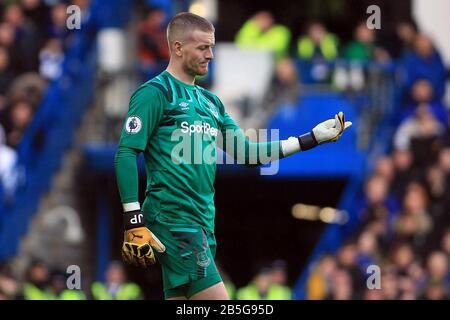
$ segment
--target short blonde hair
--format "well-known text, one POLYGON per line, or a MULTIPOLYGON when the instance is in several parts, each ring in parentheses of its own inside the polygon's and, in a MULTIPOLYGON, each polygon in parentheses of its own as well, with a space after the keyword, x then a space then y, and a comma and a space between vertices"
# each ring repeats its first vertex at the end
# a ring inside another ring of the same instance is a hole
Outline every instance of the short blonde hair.
POLYGON ((189 37, 192 31, 197 30, 208 32, 214 32, 215 29, 211 22, 204 18, 195 14, 187 12, 179 13, 172 18, 167 28, 167 38, 169 49, 171 49, 171 44, 175 41, 182 41, 189 37))

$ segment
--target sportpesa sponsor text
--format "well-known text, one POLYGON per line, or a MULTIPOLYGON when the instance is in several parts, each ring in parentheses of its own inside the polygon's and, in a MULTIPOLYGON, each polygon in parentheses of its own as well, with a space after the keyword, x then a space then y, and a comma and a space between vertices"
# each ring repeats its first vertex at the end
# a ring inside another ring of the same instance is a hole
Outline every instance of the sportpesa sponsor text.
POLYGON ((212 136, 216 137, 218 134, 218 129, 211 126, 209 123, 205 122, 195 121, 194 124, 190 124, 186 121, 181 122, 181 132, 184 133, 189 133, 189 137, 190 136, 194 133, 201 133, 212 136))

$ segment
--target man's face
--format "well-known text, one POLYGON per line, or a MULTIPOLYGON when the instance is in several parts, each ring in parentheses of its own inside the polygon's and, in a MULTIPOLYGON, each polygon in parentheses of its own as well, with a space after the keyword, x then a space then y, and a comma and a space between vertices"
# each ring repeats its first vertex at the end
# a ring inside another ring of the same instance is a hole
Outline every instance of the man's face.
POLYGON ((185 42, 181 43, 181 55, 183 62, 183 68, 185 72, 189 74, 194 76, 199 75, 203 75, 207 74, 209 61, 213 58, 213 53, 212 49, 215 44, 215 38, 213 32, 207 32, 196 30, 192 32, 190 39, 185 42))

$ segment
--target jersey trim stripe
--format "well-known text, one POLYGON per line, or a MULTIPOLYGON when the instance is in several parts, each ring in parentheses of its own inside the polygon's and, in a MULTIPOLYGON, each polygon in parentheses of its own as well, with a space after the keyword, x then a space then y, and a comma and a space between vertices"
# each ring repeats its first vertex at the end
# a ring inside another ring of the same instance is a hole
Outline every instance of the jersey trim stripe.
POLYGON ((156 88, 160 90, 169 102, 170 102, 170 97, 167 91, 161 84, 154 82, 150 82, 149 84, 156 88))
POLYGON ((205 117, 209 117, 208 114, 205 113, 199 109, 200 108, 195 107, 196 112, 200 115, 205 117))
POLYGON ((160 76, 162 77, 167 87, 168 93, 168 94, 170 97, 169 103, 173 103, 174 101, 174 96, 173 91, 171 85, 171 80, 165 75, 160 76))
POLYGON ((187 88, 182 88, 183 90, 184 95, 186 98, 187 99, 190 101, 194 101, 193 100, 191 96, 187 90, 185 89, 187 88))
POLYGON ((181 89, 179 84, 175 83, 173 83, 174 86, 176 90, 177 95, 177 99, 183 99, 181 89))

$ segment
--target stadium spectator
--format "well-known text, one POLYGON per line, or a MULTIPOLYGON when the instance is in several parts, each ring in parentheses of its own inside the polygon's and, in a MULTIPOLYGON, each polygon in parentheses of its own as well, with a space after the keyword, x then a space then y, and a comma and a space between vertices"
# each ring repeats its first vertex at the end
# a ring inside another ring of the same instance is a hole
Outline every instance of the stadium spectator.
POLYGON ((448 256, 444 252, 440 251, 433 251, 428 255, 426 268, 427 266, 428 275, 425 286, 423 298, 429 300, 439 300, 448 299, 449 297, 450 282, 449 261, 448 256))
POLYGON ((47 82, 37 73, 31 72, 29 73, 25 73, 20 75, 15 78, 9 89, 8 95, 12 103, 14 103, 21 100, 25 100, 31 104, 35 108, 37 108, 43 97, 47 87, 47 82))
POLYGON ((11 269, 7 263, 0 263, 0 300, 13 300, 21 298, 20 286, 17 280, 12 276, 11 269))
POLYGON ((32 261, 27 271, 26 278, 25 282, 23 286, 23 294, 25 300, 47 300, 51 299, 49 292, 49 283, 50 279, 49 270, 47 266, 41 261, 36 260, 32 261))
POLYGON ((17 57, 15 68, 21 72, 37 71, 38 66, 38 57, 39 47, 41 46, 43 39, 41 39, 37 30, 33 23, 25 17, 22 7, 18 4, 10 4, 4 9, 3 20, 13 28, 15 37, 14 41, 16 45, 14 57, 17 57))
POLYGON ((389 238, 390 240, 390 235, 391 231, 389 229, 388 224, 386 220, 377 219, 371 221, 367 223, 365 230, 371 232, 377 237, 379 244, 380 248, 385 249, 388 244, 389 238))
POLYGON ((20 100, 15 103, 10 107, 9 114, 9 123, 6 129, 6 141, 9 146, 16 147, 20 142, 26 129, 32 120, 34 111, 32 106, 29 102, 24 100, 20 100))
MULTIPOLYGON (((413 51, 415 39, 418 33, 418 27, 414 21, 403 21, 396 24, 396 33, 401 42, 400 52, 393 57, 398 58, 409 53, 413 51)), ((396 46, 398 49, 398 42, 396 46)))
POLYGON ((271 273, 271 269, 266 266, 260 268, 250 283, 246 286, 238 289, 236 293, 236 300, 277 300, 277 298, 273 292, 269 292, 270 287, 272 278, 271 273))
POLYGON ((297 55, 299 59, 311 61, 324 60, 330 61, 336 59, 338 56, 338 38, 334 34, 330 33, 322 23, 315 20, 308 25, 306 35, 300 36, 297 42, 297 55))
POLYGON ((444 176, 445 174, 446 178, 449 178, 450 174, 450 146, 446 146, 440 151, 439 155, 438 164, 440 168, 444 171, 444 176))
POLYGON ((279 292, 280 299, 284 300, 288 300, 292 299, 292 292, 287 284, 288 280, 288 269, 287 271, 288 266, 286 261, 282 260, 274 260, 271 265, 272 282, 271 286, 269 290, 279 292))
POLYGON ((286 265, 284 261, 280 260, 275 260, 272 264, 260 266, 252 280, 247 286, 240 288, 236 291, 236 300, 288 300, 292 298, 291 290, 285 285, 286 279, 286 265))
POLYGON ((10 147, 5 144, 5 134, 3 129, 0 124, 0 190, 3 190, 0 193, 1 196, 0 201, 4 201, 5 204, 10 204, 10 202, 18 185, 18 157, 16 151, 10 147))
POLYGON ((331 280, 333 273, 337 266, 336 260, 334 256, 330 254, 325 254, 318 259, 318 261, 310 275, 307 281, 307 298, 311 300, 322 300, 326 298, 329 294, 331 290, 331 280))
POLYGON ((404 277, 399 277, 398 287, 399 289, 399 299, 404 300, 416 300, 418 297, 418 290, 416 282, 412 278, 407 276, 402 276, 404 277))
POLYGON ((373 231, 369 230, 364 230, 359 236, 357 242, 357 255, 356 260, 362 272, 366 273, 367 268, 371 265, 380 265, 381 261, 382 261, 381 256, 380 250, 378 244, 378 240, 376 235, 373 231))
MULTIPOLYGON (((338 270, 333 276, 339 276, 343 279, 338 280, 339 283, 348 284, 352 284, 351 292, 346 292, 351 297, 355 295, 359 296, 364 289, 365 283, 365 279, 364 274, 360 268, 357 263, 357 247, 355 243, 350 241, 339 248, 337 254, 338 270), (346 279, 346 275, 341 271, 345 271, 350 278, 349 283, 346 279)), ((332 295, 340 295, 344 293, 344 292, 332 291, 332 295)), ((340 290, 338 287, 333 290, 340 290)))
POLYGON ((6 94, 11 83, 15 75, 12 70, 10 64, 10 60, 9 53, 6 47, 0 45, 0 116, 6 105, 6 94))
POLYGON ((446 226, 447 217, 450 207, 450 202, 448 198, 448 195, 450 191, 448 182, 449 182, 443 169, 438 165, 434 165, 429 167, 426 173, 426 188, 428 192, 429 202, 429 210, 433 220, 435 223, 435 232, 431 235, 432 239, 430 241, 432 246, 439 244, 440 230, 446 226))
POLYGON ((51 9, 50 23, 47 28, 48 29, 47 36, 49 38, 55 38, 60 40, 66 46, 66 40, 69 34, 69 31, 66 25, 67 21, 67 15, 66 10, 67 6, 62 2, 54 5, 51 9))
POLYGON ((333 34, 328 32, 325 26, 320 22, 314 21, 308 24, 306 35, 300 36, 297 41, 297 51, 296 56, 299 60, 298 63, 300 75, 302 82, 306 84, 323 83, 329 82, 331 78, 331 68, 328 62, 333 61, 338 57, 338 38, 333 34))
MULTIPOLYGON (((366 86, 368 75, 368 69, 364 66, 371 62, 375 61, 380 63, 384 63, 390 59, 389 53, 382 47, 376 44, 376 35, 375 30, 367 28, 366 20, 356 24, 354 31, 354 39, 343 48, 342 56, 349 62, 348 71, 348 81, 350 85, 350 88, 357 92, 363 90, 366 86)), ((338 83, 335 84, 339 87, 338 83)))
POLYGON ((404 81, 406 92, 410 92, 411 88, 418 79, 426 79, 431 83, 434 90, 434 101, 441 101, 445 91, 446 75, 446 71, 440 54, 433 45, 431 38, 427 35, 421 33, 416 36, 414 43, 414 51, 406 55, 403 60, 403 64, 405 75, 405 79, 404 81))
POLYGON ((427 79, 418 79, 413 85, 411 91, 411 96, 412 102, 400 111, 401 115, 399 123, 406 118, 410 117, 414 113, 418 106, 422 105, 426 105, 431 111, 436 118, 436 119, 440 121, 443 126, 446 126, 448 121, 448 112, 445 106, 439 101, 435 101, 433 97, 434 93, 432 85, 427 79))
POLYGON ((374 174, 383 178, 389 186, 390 186, 395 176, 394 162, 393 161, 392 156, 388 155, 384 155, 376 160, 374 174))
POLYGON ((448 290, 446 286, 441 282, 431 282, 429 283, 428 283, 425 289, 424 295, 422 297, 423 300, 447 300, 449 299, 448 290))
POLYGON ((0 46, 7 50, 9 59, 8 63, 8 67, 13 74, 17 75, 20 71, 19 64, 21 63, 18 61, 19 57, 15 54, 20 50, 15 42, 14 28, 8 23, 4 22, 0 19, 0 46))
POLYGON ((291 32, 287 27, 275 23, 274 19, 271 13, 266 11, 257 12, 252 18, 245 22, 236 35, 235 42, 239 47, 244 48, 267 50, 273 52, 276 58, 279 59, 287 56, 289 52, 289 45, 291 37, 291 32))
POLYGON ((343 55, 346 59, 350 60, 354 60, 362 62, 368 62, 374 58, 375 44, 375 31, 368 28, 365 21, 359 23, 354 30, 354 40, 349 43, 343 50, 343 55))
POLYGON ((47 6, 44 2, 44 0, 21 0, 21 4, 24 14, 28 20, 32 21, 39 33, 41 38, 45 39, 47 35, 47 30, 50 20, 50 14, 49 10, 47 6))
POLYGON ((428 280, 430 282, 438 282, 443 283, 447 288, 450 284, 450 277, 449 260, 447 256, 444 252, 440 251, 434 251, 429 254, 427 261, 427 269, 429 277, 428 280))
POLYGON ((356 284, 354 283, 355 281, 350 275, 349 270, 340 268, 333 272, 331 283, 331 290, 329 294, 326 299, 329 300, 352 300, 358 298, 355 294, 353 289, 356 284))
POLYGON ((139 23, 138 44, 138 51, 140 67, 143 73, 144 81, 145 81, 157 75, 167 66, 169 59, 169 50, 166 37, 166 17, 164 11, 158 8, 147 10, 143 20, 139 23))
POLYGON ((110 263, 106 272, 106 281, 103 283, 98 281, 93 283, 91 287, 91 291, 92 297, 96 300, 138 300, 142 299, 142 290, 137 284, 127 281, 125 271, 123 266, 121 262, 114 261, 110 263))
POLYGON ((448 258, 450 261, 450 228, 447 228, 443 234, 442 238, 440 242, 440 246, 447 256, 447 260, 448 258))
POLYGON ((432 161, 437 157, 437 145, 435 145, 439 138, 443 136, 445 132, 445 128, 436 117, 428 105, 424 104, 419 104, 415 110, 414 114, 403 120, 394 135, 394 145, 395 149, 405 150, 410 149, 412 152, 414 161, 412 166, 421 166, 425 164, 416 162, 420 159, 418 156, 421 151, 421 146, 425 145, 426 151, 424 152, 431 156, 425 159, 432 161))
POLYGON ((86 297, 82 290, 72 289, 67 289, 66 278, 66 274, 61 271, 53 271, 50 277, 49 298, 53 300, 86 300, 86 297))
POLYGON ((413 20, 407 19, 406 20, 396 21, 390 27, 384 28, 384 26, 381 30, 377 30, 377 41, 382 47, 386 49, 388 54, 390 58, 396 60, 407 54, 413 50, 413 44, 416 36, 418 32, 418 28, 416 24, 413 20))
POLYGON ((381 268, 382 272, 381 277, 381 290, 383 295, 383 299, 386 300, 395 300, 399 299, 400 295, 399 288, 399 284, 398 279, 394 272, 392 272, 389 268, 383 267, 385 268, 381 268))
POLYGON ((415 261, 415 257, 413 249, 411 245, 407 242, 400 242, 393 245, 391 249, 390 258, 389 256, 389 261, 392 265, 392 271, 398 276, 409 276, 410 269, 415 261))
POLYGON ((396 235, 399 239, 407 240, 418 250, 424 249, 426 237, 430 232, 433 226, 433 222, 427 208, 428 206, 428 197, 424 188, 422 185, 416 182, 411 182, 408 186, 404 199, 402 211, 401 213, 394 223, 394 228, 396 235))
POLYGON ((14 46, 15 35, 14 34, 14 29, 11 24, 8 23, 1 20, 0 27, 0 45, 1 45, 9 49, 14 46))
POLYGON ((41 76, 47 80, 52 81, 58 79, 62 74, 63 63, 64 59, 64 55, 61 41, 55 38, 53 38, 48 40, 45 46, 41 50, 39 55, 40 63, 39 71, 41 76))
POLYGON ((394 149, 392 154, 395 171, 395 177, 392 182, 391 189, 397 200, 400 201, 403 199, 406 189, 407 184, 408 186, 409 181, 415 177, 412 166, 413 158, 411 151, 408 149, 402 150, 398 149, 394 149))
POLYGON ((258 116, 262 118, 261 123, 266 122, 275 111, 281 106, 285 106, 287 105, 292 106, 296 104, 300 95, 300 84, 296 67, 292 59, 287 58, 277 61, 274 78, 264 100, 265 102, 262 110, 258 110, 261 114, 258 116))
MULTIPOLYGON (((360 222, 373 222, 380 225, 384 228, 393 220, 400 210, 400 207, 396 198, 390 194, 388 182, 381 175, 372 175, 367 181, 365 185, 365 191, 361 199, 355 202, 355 207, 354 209, 360 222)), ((379 235, 377 231, 372 230, 377 235, 379 235)), ((385 228, 384 233, 388 232, 385 228)))

